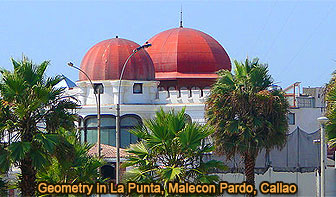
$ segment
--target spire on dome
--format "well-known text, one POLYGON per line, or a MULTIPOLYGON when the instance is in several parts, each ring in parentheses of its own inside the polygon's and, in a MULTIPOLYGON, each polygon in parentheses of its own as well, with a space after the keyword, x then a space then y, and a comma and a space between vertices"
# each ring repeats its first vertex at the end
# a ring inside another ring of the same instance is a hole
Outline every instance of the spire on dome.
POLYGON ((182 21, 182 5, 181 5, 180 18, 180 28, 184 27, 183 26, 182 21))

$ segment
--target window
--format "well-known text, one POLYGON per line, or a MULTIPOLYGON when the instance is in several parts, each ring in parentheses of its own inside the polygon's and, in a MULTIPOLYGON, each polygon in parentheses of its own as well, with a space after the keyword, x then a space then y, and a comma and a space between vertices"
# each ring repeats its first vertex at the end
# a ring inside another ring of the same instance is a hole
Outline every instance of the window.
MULTIPOLYGON (((128 131, 141 123, 141 118, 136 115, 123 115, 120 120, 120 147, 124 148, 128 147, 132 143, 136 143, 139 139, 128 131)), ((116 121, 115 116, 111 115, 101 115, 101 144, 105 144, 113 146, 117 145, 116 144, 116 121)), ((87 142, 93 144, 97 142, 97 116, 88 116, 84 122, 84 129, 81 130, 81 142, 87 142)))
POLYGON ((295 113, 288 113, 288 124, 291 125, 295 125, 295 113))
POLYGON ((188 123, 192 123, 192 117, 191 119, 190 115, 186 114, 184 114, 186 122, 188 123))
POLYGON ((176 90, 176 88, 172 86, 168 88, 168 91, 172 91, 176 90))
POLYGON ((115 176, 115 166, 107 165, 105 165, 101 167, 102 178, 105 179, 113 179, 117 178, 115 176))
POLYGON ((128 144, 133 144, 137 142, 138 140, 138 138, 129 132, 128 131, 138 125, 141 124, 141 118, 135 115, 125 115, 121 117, 120 126, 121 124, 121 130, 120 134, 121 142, 121 147, 125 148, 130 145, 128 144))
MULTIPOLYGON (((101 143, 110 145, 115 146, 115 117, 110 115, 103 115, 101 118, 101 143)), ((88 143, 96 143, 97 141, 97 117, 95 116, 90 116, 90 117, 86 119, 85 124, 86 138, 88 143)))
POLYGON ((100 93, 98 94, 103 94, 104 92, 104 87, 102 83, 96 83, 92 84, 94 85, 94 93, 96 94, 100 93))
POLYGON ((134 83, 133 88, 133 94, 142 94, 143 92, 143 87, 142 83, 134 83))

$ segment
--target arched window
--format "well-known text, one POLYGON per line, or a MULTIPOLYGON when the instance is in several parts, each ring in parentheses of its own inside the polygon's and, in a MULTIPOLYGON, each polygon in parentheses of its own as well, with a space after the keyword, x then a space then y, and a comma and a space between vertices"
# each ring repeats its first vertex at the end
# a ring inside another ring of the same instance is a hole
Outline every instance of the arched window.
POLYGON ((163 87, 158 87, 158 91, 165 91, 165 88, 163 87))
MULTIPOLYGON (((110 145, 115 146, 115 116, 111 115, 101 115, 101 144, 106 144, 110 145)), ((86 117, 85 124, 84 129, 85 127, 86 134, 86 138, 88 143, 96 143, 97 141, 97 118, 94 114, 94 116, 90 116, 86 117)), ((85 136, 85 131, 84 134, 85 136)))
MULTIPOLYGON (((128 131, 136 126, 141 123, 141 118, 136 115, 123 115, 120 120, 120 145, 123 149, 129 146, 129 144, 134 143, 138 140, 137 137, 130 133, 128 131)), ((108 144, 106 145, 116 146, 116 121, 115 116, 111 115, 101 115, 101 144, 108 144)), ((86 117, 84 123, 84 127, 81 131, 81 142, 87 142, 92 144, 97 142, 97 118, 94 114, 86 117)))
POLYGON ((105 165, 101 167, 102 178, 105 179, 114 179, 116 178, 115 173, 115 167, 110 165, 105 165))
POLYGON ((168 91, 172 91, 177 89, 176 88, 172 86, 168 88, 168 91))
POLYGON ((184 115, 187 123, 192 123, 192 118, 189 116, 191 115, 185 114, 184 115))
POLYGON ((121 117, 120 125, 121 129, 121 137, 120 135, 121 141, 121 147, 126 147, 130 144, 136 143, 138 140, 138 138, 132 134, 128 132, 129 130, 142 123, 140 117, 136 115, 125 115, 121 117))

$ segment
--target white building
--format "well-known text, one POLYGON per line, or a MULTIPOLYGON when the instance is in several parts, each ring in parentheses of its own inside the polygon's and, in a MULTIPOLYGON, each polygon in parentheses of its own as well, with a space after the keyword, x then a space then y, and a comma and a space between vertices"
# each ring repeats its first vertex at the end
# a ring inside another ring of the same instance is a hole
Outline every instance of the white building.
POLYGON ((324 114, 325 110, 324 96, 324 88, 320 87, 303 87, 301 93, 300 82, 297 82, 284 89, 286 95, 291 107, 289 115, 288 114, 289 120, 289 132, 293 131, 294 129, 298 127, 307 132, 310 133, 317 131, 320 127, 316 119, 324 114))
MULTIPOLYGON (((179 27, 158 34, 148 41, 153 45, 146 50, 141 50, 132 57, 126 66, 121 86, 121 147, 126 147, 137 140, 136 138, 126 131, 143 120, 153 117, 156 111, 161 108, 165 110, 172 109, 180 110, 186 106, 186 113, 194 120, 205 124, 204 112, 206 96, 209 92, 209 88, 215 81, 217 77, 216 71, 223 69, 231 69, 230 59, 221 45, 209 35, 194 29, 179 27)), ((84 57, 81 64, 81 68, 95 84, 102 84, 104 91, 101 95, 102 133, 101 142, 115 147, 115 120, 118 89, 118 80, 124 63, 135 48, 140 46, 134 42, 116 37, 99 43, 93 46, 84 57)), ((80 115, 82 119, 81 124, 81 140, 93 143, 97 141, 96 126, 96 116, 97 112, 94 91, 88 79, 84 74, 80 73, 76 86, 69 89, 68 94, 76 96, 81 104, 80 115)))
MULTIPOLYGON (((217 77, 216 71, 223 69, 232 69, 229 57, 222 46, 210 36, 197 30, 182 27, 171 29, 160 33, 148 40, 153 46, 145 50, 141 50, 132 57, 126 67, 121 86, 121 147, 126 148, 129 144, 137 141, 136 137, 127 131, 144 120, 153 117, 160 108, 167 110, 173 109, 180 110, 185 107, 187 113, 193 121, 205 123, 205 105, 206 97, 209 93, 209 88, 215 81, 217 77)), ((102 85, 104 90, 101 96, 101 112, 102 116, 101 129, 101 143, 109 146, 101 146, 105 149, 109 148, 113 149, 115 145, 115 120, 118 89, 118 80, 124 63, 133 50, 140 46, 134 42, 116 37, 99 43, 88 50, 81 63, 81 68, 91 79, 93 83, 102 85)), ((321 88, 304 88, 301 94, 298 82, 285 89, 289 101, 292 106, 289 115, 289 134, 299 128, 307 133, 313 133, 320 128, 316 119, 323 115, 324 103, 321 88)), ((82 142, 97 143, 97 111, 94 91, 89 81, 85 75, 80 73, 76 86, 69 88, 67 93, 78 98, 81 104, 81 109, 79 109, 81 138, 82 142)), ((115 160, 115 155, 112 151, 104 157, 113 164, 115 160)), ((305 165, 307 160, 313 159, 318 163, 318 157, 314 155, 307 158, 300 158, 305 165)), ((309 177, 315 177, 314 172, 310 172, 309 177)), ((309 168, 317 168, 320 166, 311 166, 307 164, 309 168)), ((300 172, 305 166, 299 166, 300 172)), ((303 193, 309 196, 310 193, 303 193)), ((317 147, 311 145, 313 149, 317 147)), ((283 178, 278 178, 280 182, 283 178)), ((105 150, 101 152, 109 152, 105 150)))

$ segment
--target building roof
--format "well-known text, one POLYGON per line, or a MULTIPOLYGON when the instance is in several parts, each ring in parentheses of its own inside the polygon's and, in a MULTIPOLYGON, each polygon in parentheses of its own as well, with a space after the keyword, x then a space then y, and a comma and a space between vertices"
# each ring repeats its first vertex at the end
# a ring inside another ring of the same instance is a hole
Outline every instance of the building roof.
POLYGON ((56 87, 61 88, 68 88, 70 89, 75 87, 76 85, 75 83, 68 78, 66 76, 62 75, 63 79, 57 84, 56 83, 56 87))
MULTIPOLYGON (((116 147, 104 144, 101 144, 101 155, 105 158, 116 158, 116 147)), ((89 151, 89 155, 96 155, 97 153, 97 144, 95 144, 89 151)), ((125 158, 129 155, 128 154, 125 149, 121 148, 120 149, 120 156, 121 158, 125 158)))
MULTIPOLYGON (((91 80, 118 80, 123 66, 127 58, 128 58, 135 48, 141 46, 132 41, 115 37, 117 38, 105 40, 91 47, 84 57, 81 63, 81 69, 88 74, 91 80)), ((155 72, 152 60, 148 54, 145 50, 140 50, 130 59, 125 69, 123 79, 128 80, 155 80, 155 72)), ((87 80, 86 76, 80 72, 79 75, 79 80, 83 81, 87 80)))
POLYGON ((157 80, 185 79, 200 78, 210 78, 214 79, 218 77, 215 72, 221 69, 226 69, 231 70, 231 64, 229 56, 221 45, 213 38, 209 35, 200 31, 193 29, 180 27, 167 30, 156 35, 148 41, 153 45, 146 50, 152 58, 155 68, 157 80))

